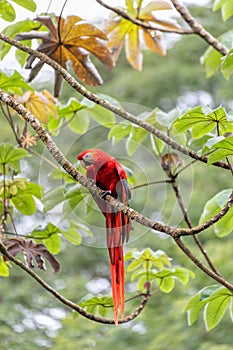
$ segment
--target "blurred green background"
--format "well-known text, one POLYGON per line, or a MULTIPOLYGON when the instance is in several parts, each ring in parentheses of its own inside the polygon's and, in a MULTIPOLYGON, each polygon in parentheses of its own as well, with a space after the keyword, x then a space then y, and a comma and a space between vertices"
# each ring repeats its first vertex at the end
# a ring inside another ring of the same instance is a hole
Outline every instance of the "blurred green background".
MULTIPOLYGON (((93 349, 129 349, 162 350, 166 349, 193 350, 232 350, 232 322, 227 314, 218 327, 207 334, 201 317, 192 327, 188 327, 186 317, 182 310, 191 296, 206 285, 215 284, 212 280, 199 271, 179 250, 169 238, 146 230, 139 225, 135 225, 135 230, 131 234, 131 240, 125 250, 135 247, 141 249, 148 246, 155 250, 162 249, 172 258, 174 264, 182 265, 194 271, 196 278, 185 287, 177 283, 175 288, 171 294, 155 293, 140 316, 131 322, 117 327, 98 324, 76 315, 57 301, 18 268, 11 269, 10 278, 0 278, 0 347, 4 350, 15 349, 19 350, 46 349, 60 350, 93 349)), ((178 105, 182 108, 208 104, 214 107, 222 104, 228 111, 232 106, 232 81, 226 81, 219 73, 207 80, 204 69, 198 61, 208 46, 203 40, 194 35, 179 37, 174 34, 174 42, 170 43, 171 48, 164 59, 147 51, 144 55, 144 70, 140 73, 131 69, 123 54, 112 72, 106 72, 99 64, 98 68, 105 81, 103 86, 90 90, 110 95, 124 103, 127 109, 145 108, 145 110, 158 106, 167 112, 178 105)), ((99 283, 107 286, 103 293, 110 290, 109 284, 108 253, 103 247, 105 238, 102 231, 102 236, 87 240, 80 246, 74 246, 66 242, 63 243, 62 252, 57 256, 62 268, 58 274, 54 275, 49 266, 47 272, 37 272, 52 286, 67 297, 77 302, 94 288, 98 294, 99 283)), ((183 172, 180 178, 181 192, 185 199, 193 224, 197 224, 205 202, 219 191, 232 186, 232 178, 228 172, 201 164, 195 164, 187 172, 183 172)), ((69 130, 64 130, 55 140, 73 164, 76 160, 76 156, 81 150, 94 145, 100 145, 119 154, 119 150, 125 164, 127 163, 127 155, 122 142, 117 150, 106 141, 108 130, 93 123, 91 132, 79 138, 69 130)), ((211 258, 224 276, 232 280, 232 257, 233 245, 231 237, 220 239, 216 237, 211 229, 199 236, 211 258)), ((146 215, 156 215, 163 207, 163 221, 179 225, 181 218, 180 210, 175 204, 175 198, 171 189, 165 185, 151 188, 146 210, 146 215)), ((227 30, 228 22, 223 24, 219 12, 212 14, 210 5, 205 8, 191 7, 192 12, 213 35, 218 35, 227 30)), ((38 170, 38 162, 32 158, 24 164, 24 173, 34 181, 38 180, 49 188, 51 184, 51 179, 45 184, 47 174, 52 170, 41 164, 38 170)), ((144 207, 145 190, 134 190, 132 206, 139 210, 144 207)), ((141 165, 148 166, 148 176, 155 180, 163 177, 158 163, 148 165, 148 159, 141 165)), ((97 211, 91 214, 90 221, 93 227, 97 224, 99 233, 105 221, 97 211)), ((12 135, 7 126, 2 125, 1 142, 12 142, 12 135)), ((72 95, 77 96, 72 89, 64 84, 61 100, 66 101, 72 95)), ((126 292, 135 288, 126 272, 126 292)), ((137 302, 132 301, 126 305, 126 311, 130 312, 137 306, 137 302)), ((137 154, 129 162, 136 173, 137 154)), ((196 247, 190 239, 185 240, 197 255, 196 247)), ((139 172, 137 184, 143 182, 143 172, 139 172)), ((31 220, 24 223, 25 230, 31 226, 31 220)), ((36 149, 46 155, 44 148, 40 146, 36 149)), ((23 231, 22 219, 18 218, 19 226, 23 231)), ((43 214, 38 214, 38 220, 43 220, 43 214)), ((146 154, 144 148, 139 156, 146 154)), ((38 81, 40 88, 45 86, 38 81)))

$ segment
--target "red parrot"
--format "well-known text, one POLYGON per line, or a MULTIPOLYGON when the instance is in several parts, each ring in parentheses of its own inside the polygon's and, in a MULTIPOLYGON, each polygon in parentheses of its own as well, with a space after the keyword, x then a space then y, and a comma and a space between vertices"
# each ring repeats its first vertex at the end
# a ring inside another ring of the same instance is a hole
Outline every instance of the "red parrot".
MULTIPOLYGON (((114 319, 116 326, 118 323, 118 310, 121 309, 121 316, 124 317, 124 267, 123 244, 125 240, 128 241, 131 227, 130 220, 128 216, 119 211, 114 210, 109 204, 101 198, 95 197, 95 200, 106 219, 106 233, 107 247, 109 251, 113 301, 114 307, 114 319)), ((110 195, 127 205, 130 198, 130 191, 128 187, 126 173, 117 160, 102 150, 94 148, 84 151, 76 157, 81 161, 82 166, 86 168, 86 176, 94 180, 97 186, 110 195)))

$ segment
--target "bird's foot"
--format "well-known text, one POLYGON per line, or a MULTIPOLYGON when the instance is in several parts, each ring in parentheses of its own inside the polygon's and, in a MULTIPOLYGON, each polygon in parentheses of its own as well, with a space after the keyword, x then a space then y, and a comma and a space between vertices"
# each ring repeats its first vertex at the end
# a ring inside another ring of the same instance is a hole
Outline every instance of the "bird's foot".
POLYGON ((104 199, 106 199, 104 198, 108 195, 111 195, 111 191, 109 190, 105 190, 107 191, 103 191, 102 195, 101 193, 101 198, 104 199))

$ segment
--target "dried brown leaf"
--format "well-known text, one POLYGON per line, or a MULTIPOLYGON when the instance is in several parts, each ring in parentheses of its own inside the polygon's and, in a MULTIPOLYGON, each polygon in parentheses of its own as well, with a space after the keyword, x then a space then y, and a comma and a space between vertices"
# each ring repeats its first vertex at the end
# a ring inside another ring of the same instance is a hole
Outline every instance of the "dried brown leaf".
POLYGON ((60 267, 59 263, 57 261, 44 245, 40 243, 35 243, 32 239, 26 240, 24 238, 20 237, 16 237, 12 238, 7 239, 9 240, 4 241, 4 245, 6 246, 8 252, 15 257, 18 253, 23 253, 25 258, 26 263, 29 268, 34 268, 34 260, 36 261, 38 268, 45 270, 45 265, 43 259, 43 258, 47 260, 49 262, 53 269, 55 273, 59 271, 60 267))
MULTIPOLYGON (((93 25, 84 21, 79 16, 68 16, 67 19, 56 17, 55 24, 50 17, 38 17, 36 20, 48 28, 49 32, 35 32, 23 33, 16 36, 16 40, 24 40, 36 38, 42 40, 37 50, 44 53, 56 61, 64 68, 66 68, 67 62, 70 61, 75 72, 79 79, 89 85, 99 85, 103 83, 102 79, 96 69, 94 64, 90 61, 89 53, 93 54, 98 59, 109 69, 111 69, 113 65, 111 54, 104 42, 107 38, 106 34, 93 25)), ((36 56, 30 55, 27 60, 26 67, 32 70, 27 81, 32 81, 37 75, 41 69, 44 63, 40 61, 33 65, 36 56)), ((59 95, 61 88, 61 79, 56 73, 54 92, 56 97, 59 95)))

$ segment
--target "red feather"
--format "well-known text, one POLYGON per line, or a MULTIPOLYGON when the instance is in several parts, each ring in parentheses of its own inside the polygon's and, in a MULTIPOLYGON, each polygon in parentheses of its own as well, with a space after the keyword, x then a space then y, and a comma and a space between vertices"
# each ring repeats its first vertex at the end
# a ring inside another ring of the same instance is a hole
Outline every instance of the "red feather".
MULTIPOLYGON (((95 199, 99 207, 106 219, 106 236, 110 259, 110 266, 112 285, 112 292, 114 307, 114 319, 116 326, 118 323, 118 310, 121 309, 121 316, 124 317, 124 264, 123 245, 125 240, 128 241, 131 227, 130 220, 126 215, 119 211, 115 211, 110 205, 102 199, 96 197, 95 199)), ((110 194, 117 199, 127 205, 130 198, 130 192, 127 183, 127 176, 125 171, 117 161, 107 153, 99 149, 92 149, 86 150, 80 154, 77 157, 86 168, 86 175, 95 181, 97 186, 106 191, 110 191, 110 194)))

